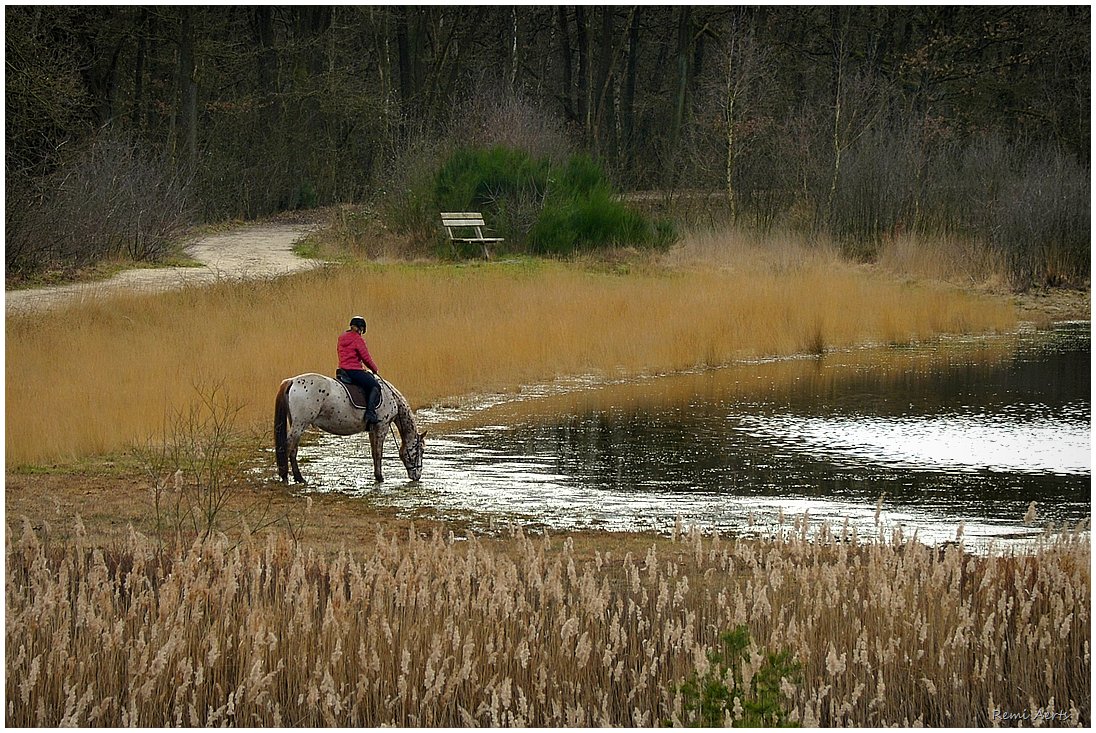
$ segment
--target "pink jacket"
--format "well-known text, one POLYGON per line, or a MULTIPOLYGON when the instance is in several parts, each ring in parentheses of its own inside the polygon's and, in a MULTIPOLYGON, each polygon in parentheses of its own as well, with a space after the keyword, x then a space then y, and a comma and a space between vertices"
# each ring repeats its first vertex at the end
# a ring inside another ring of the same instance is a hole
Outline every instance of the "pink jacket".
POLYGON ((380 373, 371 357, 365 342, 361 335, 354 331, 348 330, 339 336, 337 347, 339 362, 338 367, 345 370, 361 370, 363 362, 373 373, 380 373))

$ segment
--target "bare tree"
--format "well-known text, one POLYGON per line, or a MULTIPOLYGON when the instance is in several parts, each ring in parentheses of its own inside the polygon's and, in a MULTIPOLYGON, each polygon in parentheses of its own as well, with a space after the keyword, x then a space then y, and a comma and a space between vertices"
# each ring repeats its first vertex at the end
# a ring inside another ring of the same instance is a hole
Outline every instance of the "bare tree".
POLYGON ((719 47, 723 58, 725 72, 722 108, 726 132, 726 157, 725 182, 729 211, 732 220, 737 220, 739 213, 739 198, 735 183, 736 165, 744 144, 742 129, 758 106, 758 98, 772 78, 772 70, 764 46, 757 40, 752 13, 735 10, 728 25, 719 39, 719 47))
POLYGON ((876 76, 874 69, 867 65, 862 69, 854 69, 850 59, 850 9, 835 7, 830 10, 833 72, 832 161, 830 184, 826 201, 826 214, 832 223, 835 202, 844 153, 869 129, 883 110, 887 96, 881 79, 876 76))

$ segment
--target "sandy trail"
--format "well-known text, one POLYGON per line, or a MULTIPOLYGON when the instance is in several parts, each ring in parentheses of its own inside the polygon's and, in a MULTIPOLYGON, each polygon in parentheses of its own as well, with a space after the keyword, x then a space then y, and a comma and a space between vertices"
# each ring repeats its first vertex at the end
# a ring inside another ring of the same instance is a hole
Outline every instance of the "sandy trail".
POLYGON ((118 274, 108 280, 5 292, 5 310, 8 315, 39 311, 110 295, 122 291, 138 291, 155 292, 212 282, 219 279, 241 279, 273 277, 317 267, 320 261, 301 258, 292 253, 292 246, 315 227, 309 225, 295 224, 264 224, 236 231, 201 237, 185 248, 186 253, 203 265, 199 267, 173 267, 128 270, 118 274))

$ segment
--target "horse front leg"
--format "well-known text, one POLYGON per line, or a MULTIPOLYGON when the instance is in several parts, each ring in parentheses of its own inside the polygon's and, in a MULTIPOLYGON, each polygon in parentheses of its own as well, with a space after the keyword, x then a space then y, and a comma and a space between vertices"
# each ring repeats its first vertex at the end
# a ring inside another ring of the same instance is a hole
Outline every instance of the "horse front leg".
POLYGON ((383 441, 384 437, 379 428, 375 427, 369 430, 370 443, 374 469, 375 481, 379 483, 383 482, 382 463, 383 441))

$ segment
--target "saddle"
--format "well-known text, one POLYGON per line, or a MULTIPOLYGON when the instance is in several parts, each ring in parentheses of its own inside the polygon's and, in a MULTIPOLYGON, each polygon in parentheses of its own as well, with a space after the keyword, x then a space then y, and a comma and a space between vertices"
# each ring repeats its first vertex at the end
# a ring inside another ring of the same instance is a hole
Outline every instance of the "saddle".
POLYGON ((352 404, 357 408, 362 409, 366 409, 368 404, 368 395, 366 391, 359 386, 352 383, 343 369, 336 369, 336 379, 346 390, 352 404))

